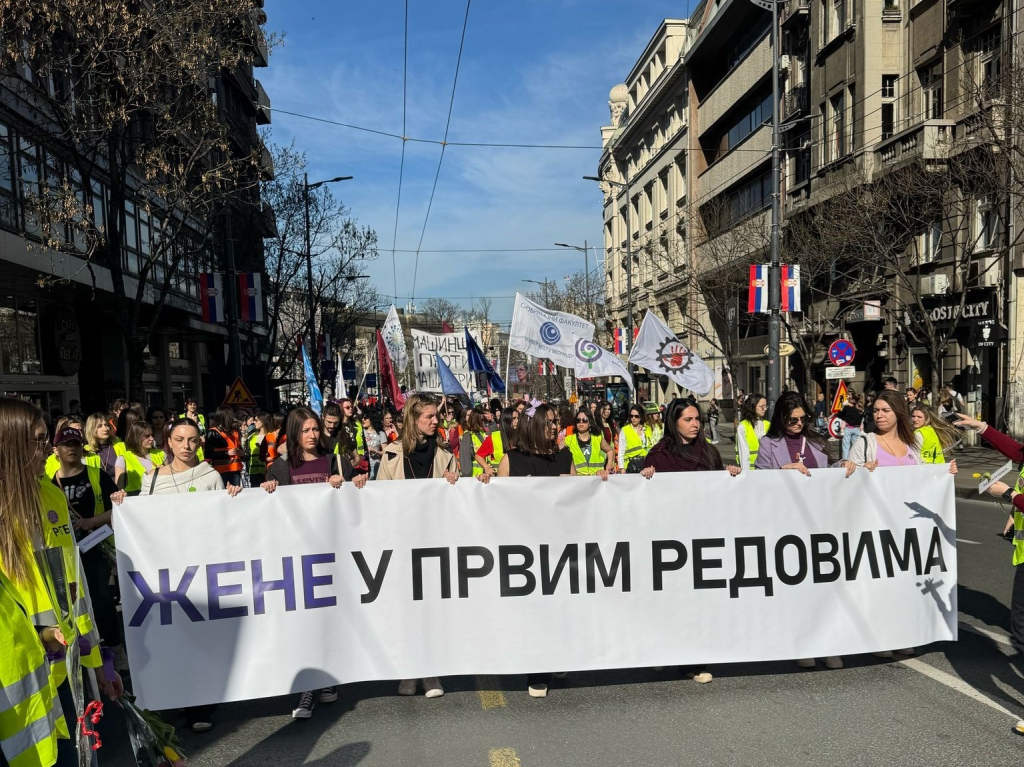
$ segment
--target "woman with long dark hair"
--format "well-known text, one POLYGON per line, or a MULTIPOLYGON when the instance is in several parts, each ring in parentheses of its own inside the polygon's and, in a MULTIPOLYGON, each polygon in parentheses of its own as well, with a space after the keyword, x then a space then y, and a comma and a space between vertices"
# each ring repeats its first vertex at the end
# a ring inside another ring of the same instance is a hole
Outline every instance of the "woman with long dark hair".
MULTIPOLYGON (((726 470, 733 476, 740 474, 740 467, 733 465, 725 466, 716 448, 708 443, 698 403, 691 397, 673 399, 665 409, 664 437, 649 451, 644 461, 644 467, 639 474, 649 480, 657 472, 706 471, 726 470)), ((686 673, 689 677, 702 684, 712 682, 713 676, 707 668, 697 668, 686 673)))
MULTIPOLYGON (((459 464, 455 457, 438 439, 438 401, 429 395, 414 394, 405 403, 401 439, 384 447, 376 480, 398 480, 407 479, 442 478, 454 485, 459 476, 459 464)), ((422 681, 426 698, 441 697, 445 693, 440 680, 437 676, 421 679, 402 679, 397 690, 400 695, 416 695, 418 681, 422 681)))
POLYGON ((642 464, 644 459, 654 444, 652 429, 646 422, 646 414, 644 408, 638 404, 631 404, 627 412, 628 422, 620 431, 618 441, 617 464, 620 471, 626 471, 631 463, 635 460, 642 464))
POLYGON ((519 409, 514 406, 509 406, 502 411, 495 429, 486 437, 476 452, 475 461, 482 469, 482 473, 487 476, 494 476, 501 461, 507 451, 513 448, 515 444, 514 437, 520 421, 519 409))
POLYGON ((144 478, 163 462, 166 456, 164 452, 156 449, 153 430, 149 423, 144 420, 136 420, 129 426, 125 436, 125 444, 126 450, 122 460, 118 461, 115 483, 126 491, 129 496, 139 495, 143 486, 144 478))
POLYGON ((575 419, 574 432, 566 436, 565 445, 572 457, 572 475, 596 475, 602 472, 609 473, 613 470, 615 457, 611 447, 600 431, 594 429, 593 417, 589 409, 582 406, 577 412, 575 419))
MULTIPOLYGON (((307 407, 301 406, 290 410, 285 426, 288 448, 288 457, 279 457, 268 467, 266 480, 259 485, 265 492, 272 493, 281 485, 327 483, 337 489, 348 479, 358 488, 364 487, 368 477, 366 473, 356 473, 347 455, 332 452, 318 416, 307 407)), ((334 703, 339 697, 334 686, 315 690, 303 691, 292 713, 292 719, 307 719, 311 717, 316 703, 334 703)))

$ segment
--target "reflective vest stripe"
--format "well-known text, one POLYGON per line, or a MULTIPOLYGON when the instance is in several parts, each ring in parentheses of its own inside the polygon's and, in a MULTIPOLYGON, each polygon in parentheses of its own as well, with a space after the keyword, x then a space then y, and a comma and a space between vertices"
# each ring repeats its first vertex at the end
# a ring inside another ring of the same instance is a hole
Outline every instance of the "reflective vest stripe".
MULTIPOLYGON (((41 761, 36 754, 29 754, 30 750, 46 749, 47 741, 55 740, 55 731, 58 726, 58 720, 63 717, 56 709, 56 702, 51 699, 49 707, 43 715, 12 736, 0 741, 0 748, 7 757, 11 767, 20 767, 26 765, 52 764, 54 761, 41 761)), ((56 745, 54 741, 52 748, 56 751, 56 745)))
POLYGON ((58 625, 57 617, 55 612, 51 610, 45 610, 38 613, 30 615, 29 616, 30 621, 36 626, 48 627, 51 626, 58 625))
POLYGON ((45 657, 42 662, 34 671, 30 672, 20 679, 7 685, 0 689, 0 715, 27 700, 32 696, 49 687, 49 667, 45 657))
POLYGON ((227 432, 220 429, 212 429, 209 431, 218 433, 223 439, 226 444, 222 455, 218 449, 216 457, 211 457, 209 461, 219 473, 241 472, 245 466, 239 456, 230 456, 226 452, 235 449, 239 449, 240 445, 240 437, 238 437, 237 432, 227 432))

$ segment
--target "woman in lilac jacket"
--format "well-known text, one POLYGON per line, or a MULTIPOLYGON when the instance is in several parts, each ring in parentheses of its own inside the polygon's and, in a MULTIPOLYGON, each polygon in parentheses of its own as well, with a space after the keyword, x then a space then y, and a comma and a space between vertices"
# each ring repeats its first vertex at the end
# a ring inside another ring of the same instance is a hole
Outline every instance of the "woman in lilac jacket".
MULTIPOLYGON (((791 469, 809 475, 811 469, 828 468, 828 458, 824 450, 824 439, 809 427, 812 419, 811 410, 798 392, 784 392, 776 403, 770 423, 765 435, 760 441, 758 454, 755 465, 755 469, 791 469)), ((824 659, 826 667, 832 669, 843 668, 843 659, 839 656, 829 656, 824 659)), ((813 669, 816 665, 816 658, 805 658, 796 661, 801 668, 813 669)), ((852 474, 853 464, 847 461, 847 472, 852 474)))

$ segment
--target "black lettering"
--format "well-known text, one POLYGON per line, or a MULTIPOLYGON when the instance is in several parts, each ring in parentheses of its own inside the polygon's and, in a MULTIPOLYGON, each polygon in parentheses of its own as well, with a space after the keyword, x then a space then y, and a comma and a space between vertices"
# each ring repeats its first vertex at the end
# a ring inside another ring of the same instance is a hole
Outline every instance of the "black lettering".
POLYGON ((709 559, 704 557, 704 550, 714 548, 725 548, 725 538, 714 538, 712 539, 694 539, 691 544, 693 553, 694 589, 726 588, 727 583, 726 579, 705 579, 703 576, 705 568, 722 568, 722 559, 709 559))
POLYGON ((360 595, 360 602, 364 604, 373 602, 378 597, 393 553, 393 549, 388 549, 383 551, 375 572, 371 571, 362 552, 358 551, 350 552, 357 566, 367 588, 367 592, 360 595))
POLYGON ((532 550, 528 546, 514 545, 503 545, 498 548, 499 568, 500 597, 528 596, 536 589, 536 576, 529 568, 533 565, 534 557, 532 550), (511 586, 511 580, 512 576, 521 576, 524 580, 523 585, 511 586), (522 563, 514 565, 510 562, 513 556, 522 557, 522 563))
POLYGON ((598 543, 585 543, 585 550, 587 573, 587 593, 594 593, 596 589, 596 577, 599 573, 604 587, 610 587, 614 585, 620 565, 622 570, 622 591, 627 593, 631 590, 629 547, 628 541, 616 542, 609 568, 606 569, 598 543))
POLYGON ((441 599, 451 599, 450 556, 449 549, 445 547, 413 549, 412 555, 413 601, 422 601, 423 595, 422 561, 429 557, 437 557, 439 561, 439 568, 441 592, 441 599))
POLYGON ((567 544, 556 564, 553 574, 550 569, 549 546, 541 543, 540 548, 541 585, 542 595, 550 595, 554 593, 563 570, 568 566, 570 593, 579 594, 579 570, 578 563, 579 553, 578 544, 567 544))
POLYGON ((796 585, 800 583, 806 578, 808 571, 807 551, 804 542, 798 535, 785 535, 776 542, 775 549, 775 575, 784 585, 796 585), (791 576, 787 571, 785 565, 785 550, 787 546, 791 546, 796 550, 798 566, 796 573, 791 576))
POLYGON ((773 596, 773 586, 772 579, 767 574, 767 560, 766 543, 764 537, 737 537, 735 541, 736 567, 736 574, 729 582, 730 598, 738 598, 740 587, 763 587, 766 596, 773 596), (757 577, 751 578, 746 576, 745 549, 752 546, 756 550, 757 562, 757 577))
POLYGON ((468 598, 469 594, 469 578, 483 578, 493 570, 494 556, 487 548, 478 546, 459 546, 457 550, 458 598, 468 598), (479 557, 483 563, 477 567, 469 567, 469 557, 479 557))
POLYGON ((652 542, 653 582, 653 591, 659 591, 663 590, 663 574, 668 571, 675 571, 680 569, 685 565, 687 558, 687 551, 685 546, 682 542, 675 540, 657 540, 652 542), (673 551, 676 555, 671 561, 665 561, 663 556, 666 551, 673 551))

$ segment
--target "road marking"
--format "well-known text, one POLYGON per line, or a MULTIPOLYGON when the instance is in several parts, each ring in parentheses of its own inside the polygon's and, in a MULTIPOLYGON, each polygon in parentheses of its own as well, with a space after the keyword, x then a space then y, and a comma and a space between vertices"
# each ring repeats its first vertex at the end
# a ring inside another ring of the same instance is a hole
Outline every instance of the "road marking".
POLYGON ((1019 717, 998 703, 992 700, 961 679, 946 672, 940 670, 918 659, 905 659, 898 662, 907 667, 989 707, 1011 718, 1015 721, 1019 721, 1019 717))
POLYGON ((980 542, 975 541, 967 539, 957 538, 956 539, 957 542, 976 545, 980 545, 980 542))
POLYGON ((498 748, 489 750, 489 763, 490 767, 522 767, 522 764, 514 748, 498 748))
POLYGON ((506 705, 506 699, 504 694, 498 687, 498 681, 496 677, 492 676, 479 676, 477 679, 477 693, 483 710, 489 710, 497 708, 504 708, 506 705))

